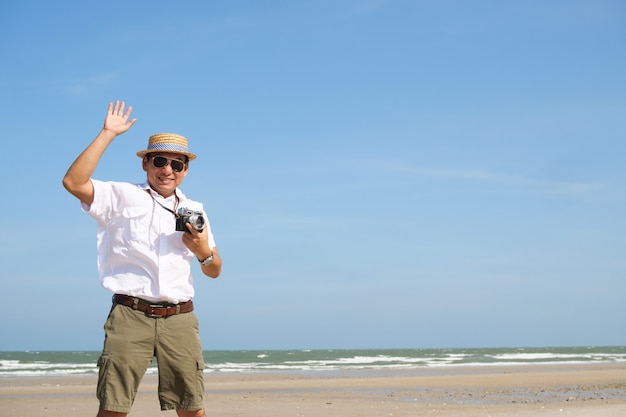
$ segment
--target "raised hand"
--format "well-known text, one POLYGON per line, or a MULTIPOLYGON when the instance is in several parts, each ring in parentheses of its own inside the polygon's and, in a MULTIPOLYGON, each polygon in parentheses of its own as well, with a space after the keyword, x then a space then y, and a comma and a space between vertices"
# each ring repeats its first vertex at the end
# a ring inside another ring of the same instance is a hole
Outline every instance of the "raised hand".
POLYGON ((132 110, 132 106, 128 106, 125 113, 125 102, 120 102, 119 100, 114 103, 109 103, 106 117, 104 123, 104 130, 108 130, 116 135, 119 135, 125 132, 132 127, 136 120, 135 118, 129 120, 132 110))

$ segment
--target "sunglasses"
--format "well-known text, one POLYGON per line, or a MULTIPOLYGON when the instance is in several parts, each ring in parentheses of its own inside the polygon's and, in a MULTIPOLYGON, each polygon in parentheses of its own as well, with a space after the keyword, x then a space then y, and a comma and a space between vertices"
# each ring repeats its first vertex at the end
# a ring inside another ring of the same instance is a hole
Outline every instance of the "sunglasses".
POLYGON ((165 166, 169 163, 173 171, 178 173, 184 170, 185 162, 175 159, 169 159, 165 157, 161 156, 155 156, 151 158, 153 166, 156 168, 161 168, 165 166))

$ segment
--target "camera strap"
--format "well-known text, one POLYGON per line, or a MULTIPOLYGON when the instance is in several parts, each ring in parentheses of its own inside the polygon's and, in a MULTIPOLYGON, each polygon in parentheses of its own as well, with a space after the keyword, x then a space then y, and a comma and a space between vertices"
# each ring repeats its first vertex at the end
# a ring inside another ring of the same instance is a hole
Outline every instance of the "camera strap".
POLYGON ((153 200, 155 202, 163 208, 171 213, 177 218, 180 216, 176 213, 176 212, 179 202, 180 201, 178 196, 176 195, 175 194, 176 199, 175 203, 174 210, 171 209, 165 206, 160 202, 154 198, 151 191, 148 189, 144 190, 148 193, 153 200))

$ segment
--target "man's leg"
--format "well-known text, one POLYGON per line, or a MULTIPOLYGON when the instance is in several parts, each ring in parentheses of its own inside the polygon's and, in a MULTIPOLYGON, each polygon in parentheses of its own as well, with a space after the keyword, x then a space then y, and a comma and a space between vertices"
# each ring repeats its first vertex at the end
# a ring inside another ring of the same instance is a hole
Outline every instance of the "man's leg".
POLYGON ((143 313, 121 305, 115 305, 111 311, 105 325, 105 340, 103 352, 98 361, 99 373, 97 388, 97 397, 100 403, 98 417, 122 417, 130 412, 139 385, 152 359, 154 352, 154 319, 146 317, 143 313))
POLYGON ((199 410, 194 411, 190 411, 176 410, 176 411, 179 417, 206 417, 206 415, 203 408, 199 410))
POLYGON ((97 415, 97 417, 123 417, 127 416, 127 413, 122 413, 110 411, 102 410, 100 410, 97 415))
POLYGON ((164 318, 156 319, 158 329, 157 346, 155 353, 159 369, 159 397, 162 410, 177 410, 179 416, 191 417, 204 416, 203 408, 204 380, 204 363, 201 344, 198 332, 198 321, 193 311, 164 318))

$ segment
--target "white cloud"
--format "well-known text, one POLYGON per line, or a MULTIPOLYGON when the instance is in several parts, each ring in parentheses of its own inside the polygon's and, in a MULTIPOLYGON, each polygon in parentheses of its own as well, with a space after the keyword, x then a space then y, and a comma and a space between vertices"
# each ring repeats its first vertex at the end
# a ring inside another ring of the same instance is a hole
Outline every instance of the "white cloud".
POLYGON ((589 181, 559 181, 547 179, 542 179, 532 178, 517 174, 497 173, 479 169, 424 168, 403 164, 396 164, 388 162, 376 162, 377 168, 389 171, 393 171, 409 175, 444 179, 487 182, 498 183, 511 187, 532 189, 551 194, 558 194, 572 196, 583 196, 601 188, 602 184, 589 181))
POLYGON ((90 94, 95 91, 98 91, 115 83, 118 77, 117 73, 106 73, 88 77, 75 79, 68 82, 67 90, 72 95, 76 95, 80 96, 90 94))

